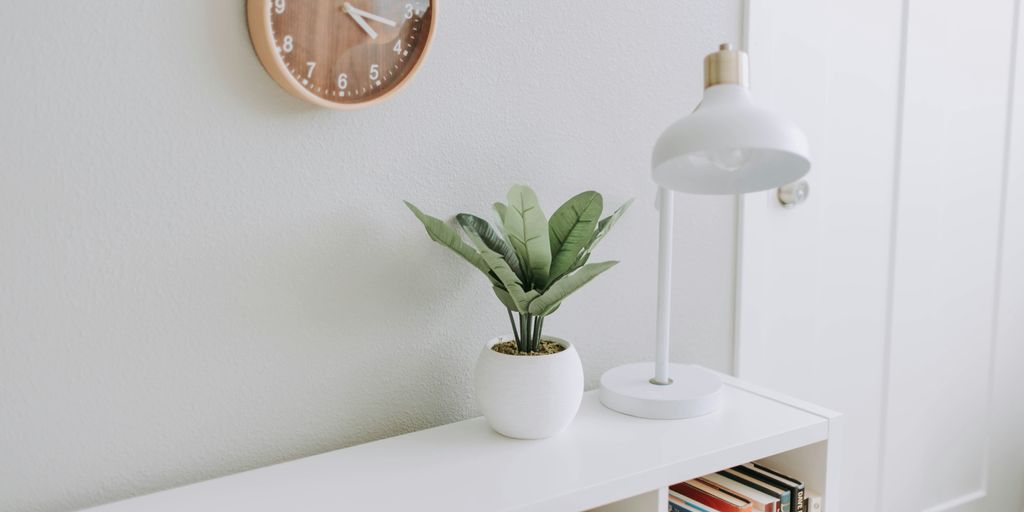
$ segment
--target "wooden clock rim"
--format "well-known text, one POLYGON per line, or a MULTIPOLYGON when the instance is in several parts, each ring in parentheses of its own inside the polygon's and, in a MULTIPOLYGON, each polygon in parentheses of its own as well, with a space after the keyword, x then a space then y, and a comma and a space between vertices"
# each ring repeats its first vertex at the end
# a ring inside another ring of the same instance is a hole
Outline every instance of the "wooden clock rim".
POLYGON ((259 61, 270 76, 284 89, 293 96, 321 107, 339 110, 356 110, 383 102, 402 89, 409 83, 425 59, 430 48, 436 31, 436 0, 430 0, 431 17, 429 30, 418 59, 399 82, 390 89, 377 97, 356 103, 337 103, 326 100, 314 94, 301 85, 288 71, 283 60, 277 54, 272 33, 271 7, 274 0, 247 0, 247 18, 251 41, 259 61))

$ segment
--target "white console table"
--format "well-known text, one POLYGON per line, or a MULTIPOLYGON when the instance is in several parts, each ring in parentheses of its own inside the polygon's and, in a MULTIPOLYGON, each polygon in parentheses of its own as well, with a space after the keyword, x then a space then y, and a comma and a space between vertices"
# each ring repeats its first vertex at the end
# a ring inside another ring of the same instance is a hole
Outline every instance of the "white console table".
POLYGON ((746 462, 760 460, 805 482, 808 488, 822 495, 829 512, 837 512, 834 505, 838 478, 838 454, 841 430, 838 414, 723 375, 727 386, 723 410, 700 418, 671 421, 638 419, 604 409, 595 391, 586 393, 578 417, 564 434, 541 441, 515 441, 494 433, 480 417, 92 508, 91 512, 268 511, 338 512, 343 511, 571 511, 580 510, 660 512, 667 510, 667 485, 746 462))

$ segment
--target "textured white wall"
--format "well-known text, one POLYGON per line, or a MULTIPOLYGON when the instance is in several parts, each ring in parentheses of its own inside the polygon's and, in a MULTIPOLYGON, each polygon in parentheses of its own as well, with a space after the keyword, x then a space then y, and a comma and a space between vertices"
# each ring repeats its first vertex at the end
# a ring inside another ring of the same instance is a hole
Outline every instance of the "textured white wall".
MULTIPOLYGON (((242 1, 119 2, 18 2, 5 6, 0 26, 3 85, 0 108, 0 510, 65 510, 100 503, 474 416, 469 375, 480 343, 508 328, 504 314, 476 272, 431 242, 400 201, 406 197, 433 214, 483 211, 513 183, 533 184, 549 212, 568 196, 589 187, 601 191, 612 206, 634 196, 638 202, 600 249, 598 257, 624 261, 566 304, 546 327, 579 344, 589 386, 611 365, 648 358, 653 335, 656 240, 655 190, 646 171, 650 147, 661 128, 691 109, 700 96, 702 56, 722 40, 739 40, 741 1, 573 2, 444 2, 433 52, 412 85, 384 106, 349 114, 315 109, 289 97, 264 73, 249 46, 242 1)), ((732 198, 680 198, 679 204, 675 356, 728 371, 731 363, 734 209, 732 198)))

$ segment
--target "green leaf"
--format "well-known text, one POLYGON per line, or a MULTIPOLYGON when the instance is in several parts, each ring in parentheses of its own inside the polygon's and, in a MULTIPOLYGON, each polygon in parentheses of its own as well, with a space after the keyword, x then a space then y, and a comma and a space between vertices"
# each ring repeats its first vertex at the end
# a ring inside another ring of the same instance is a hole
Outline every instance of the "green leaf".
POLYGON ((491 287, 495 295, 502 303, 508 310, 518 311, 518 307, 517 305, 509 293, 504 289, 497 285, 491 287))
POLYGON ((550 314, 568 296, 589 282, 597 276, 618 263, 617 261, 604 262, 585 265, 576 272, 557 281, 543 294, 531 302, 529 306, 529 313, 544 316, 550 314))
POLYGON ((592 253, 583 253, 577 260, 570 268, 565 274, 570 274, 574 272, 578 269, 585 265, 589 259, 592 253))
POLYGON ((524 291, 522 284, 518 277, 511 269, 503 258, 497 253, 489 249, 484 248, 480 253, 481 257, 498 278, 511 298, 515 309, 519 312, 525 314, 528 310, 530 303, 540 294, 535 289, 528 292, 524 291))
POLYGON ((450 249, 483 272, 493 283, 494 279, 490 274, 491 270, 479 253, 463 241, 456 230, 441 220, 425 214, 415 206, 407 201, 403 202, 412 211, 425 227, 430 239, 450 249))
POLYGON ((565 274, 571 274, 586 264, 594 248, 601 239, 603 239, 621 216, 622 216, 632 203, 632 198, 616 210, 609 216, 603 219, 599 222, 596 230, 588 243, 572 265, 565 274))
POLYGON ((511 269, 520 279, 524 279, 524 275, 521 269, 519 260, 515 252, 497 232, 493 230, 490 224, 485 220, 470 214, 461 213, 456 216, 457 221, 470 239, 479 250, 490 249, 500 254, 509 265, 511 269))
POLYGON ((534 192, 527 186, 517 185, 512 187, 508 193, 508 206, 504 220, 504 227, 510 242, 518 255, 528 282, 529 287, 537 289, 542 288, 547 284, 551 262, 551 255, 547 223, 534 192))
POLYGON ((507 210, 507 206, 503 203, 497 202, 493 204, 493 208, 498 218, 497 228, 500 233, 507 238, 507 234, 504 227, 505 217, 507 210))
POLYGON ((552 260, 549 277, 551 282, 556 280, 570 269, 595 233, 595 229, 601 214, 603 206, 602 196, 598 193, 593 191, 586 191, 573 197, 555 211, 548 223, 552 260))
POLYGON ((594 248, 608 233, 614 225, 630 206, 634 200, 630 199, 613 212, 611 215, 601 220, 598 224, 597 228, 580 257, 587 255, 592 252, 594 248))
POLYGON ((493 205, 493 209, 497 214, 503 226, 507 210, 507 206, 503 203, 499 202, 495 202, 493 205))

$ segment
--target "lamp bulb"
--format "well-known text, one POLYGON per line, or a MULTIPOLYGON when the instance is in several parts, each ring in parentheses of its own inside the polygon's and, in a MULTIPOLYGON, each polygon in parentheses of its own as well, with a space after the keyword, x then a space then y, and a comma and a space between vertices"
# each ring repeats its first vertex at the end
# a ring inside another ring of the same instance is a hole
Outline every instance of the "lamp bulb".
POLYGON ((720 171, 734 172, 744 167, 749 162, 751 154, 750 150, 735 148, 726 149, 703 151, 695 153, 691 153, 688 157, 693 164, 701 166, 705 166, 709 165, 720 171))
POLYGON ((750 151, 746 150, 733 148, 733 149, 718 150, 710 152, 710 162, 717 168, 724 171, 733 172, 738 170, 746 165, 750 158, 750 151))

